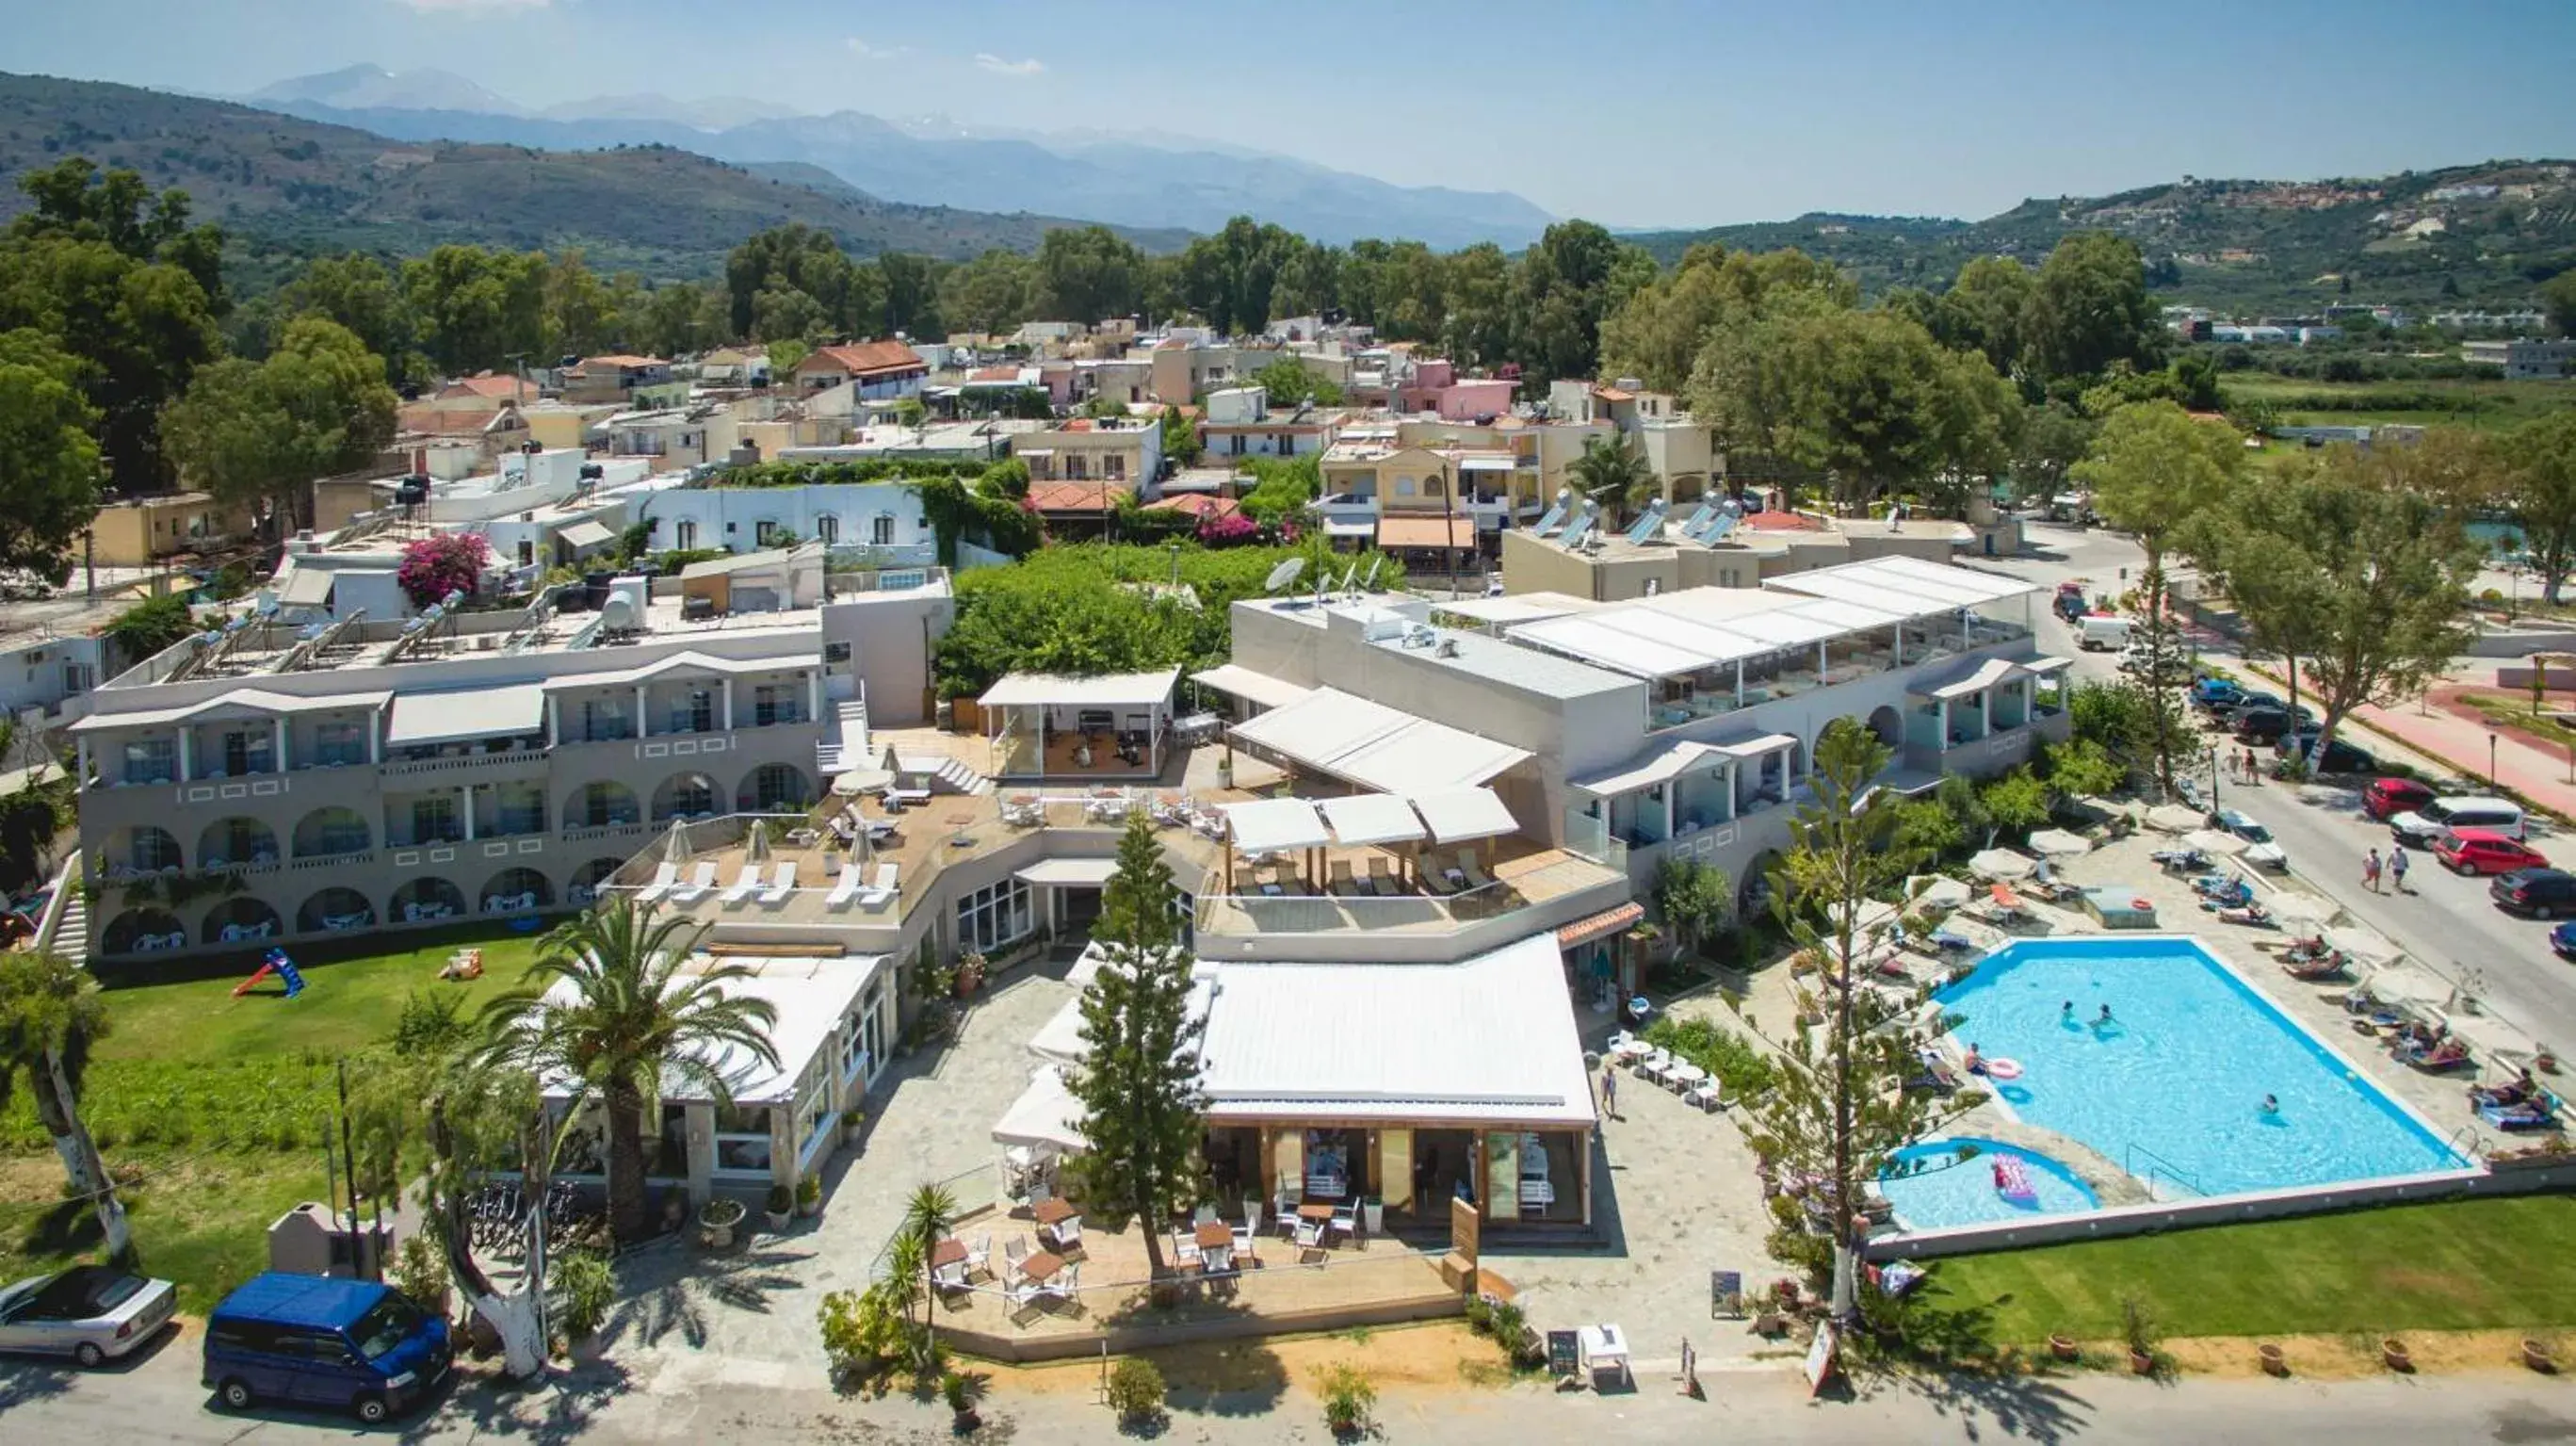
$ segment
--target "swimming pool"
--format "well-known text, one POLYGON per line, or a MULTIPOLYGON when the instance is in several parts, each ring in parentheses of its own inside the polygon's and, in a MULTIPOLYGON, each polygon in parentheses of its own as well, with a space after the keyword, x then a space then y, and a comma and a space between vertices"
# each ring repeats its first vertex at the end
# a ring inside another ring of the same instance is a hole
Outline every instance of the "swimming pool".
POLYGON ((2190 938, 2131 937, 2026 941, 2004 946, 1935 998, 1960 1020, 1952 1036, 1990 1059, 2009 1058, 2022 1066, 2019 1078, 1987 1083, 2020 1120, 2070 1136, 2166 1195, 2214 1195, 2336 1183, 2460 1167, 2466 1163, 2431 1130, 2364 1079, 2190 938))
POLYGON ((1954 1137, 1910 1146, 1896 1152, 1889 1173, 1879 1181, 1879 1190, 1894 1206, 1900 1224, 1911 1231, 2093 1210, 2100 1204, 2096 1194, 2061 1163, 2042 1154, 1990 1139, 1954 1137), (2005 1198, 1996 1187, 1993 1166, 2004 1156, 2018 1160, 2033 1190, 2028 1200, 2005 1198))

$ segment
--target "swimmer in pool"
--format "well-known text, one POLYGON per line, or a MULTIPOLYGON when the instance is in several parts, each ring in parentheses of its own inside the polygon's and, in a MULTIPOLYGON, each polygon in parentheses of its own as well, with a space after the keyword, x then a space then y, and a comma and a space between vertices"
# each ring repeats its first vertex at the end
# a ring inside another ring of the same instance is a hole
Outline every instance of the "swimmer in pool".
POLYGON ((2073 1006, 2071 999, 2061 1003, 2061 1021, 2066 1022, 2071 1022, 2073 1006))
POLYGON ((2097 1027, 2110 1024, 2113 1019, 2111 1007, 2104 1002, 2095 1022, 2097 1027))
POLYGON ((2265 1116, 2276 1116, 2280 1113, 2277 1097, 2268 1093, 2262 1101, 2261 1110, 2265 1116))

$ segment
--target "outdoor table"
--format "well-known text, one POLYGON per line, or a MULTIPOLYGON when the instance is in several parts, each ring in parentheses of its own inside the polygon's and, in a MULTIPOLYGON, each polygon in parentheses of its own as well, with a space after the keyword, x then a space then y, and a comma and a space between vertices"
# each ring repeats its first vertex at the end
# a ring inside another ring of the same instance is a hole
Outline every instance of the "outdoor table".
POLYGON ((1336 1213, 1336 1207, 1329 1203, 1301 1203, 1297 1208, 1297 1213, 1302 1219, 1320 1224, 1329 1222, 1336 1213))
POLYGON ((964 1262, 969 1256, 968 1246, 963 1239, 951 1237, 938 1242, 934 1247, 931 1258, 931 1265, 934 1270, 950 1264, 964 1262))
POLYGON ((1680 1090, 1700 1084, 1708 1078, 1707 1072, 1702 1068, 1688 1064, 1678 1064, 1667 1071, 1667 1079, 1680 1090))
POLYGON ((1020 1264, 1020 1274, 1030 1284, 1042 1284, 1051 1279, 1064 1268, 1065 1262, 1060 1256, 1040 1249, 1024 1258, 1020 1264))
POLYGON ((1621 1329, 1616 1324, 1605 1323, 1582 1328, 1580 1335, 1581 1356, 1586 1371, 1596 1377, 1602 1369, 1615 1367, 1623 1383, 1633 1386, 1628 1347, 1621 1329))
POLYGON ((1231 1249, 1233 1237, 1232 1226, 1220 1221, 1195 1226, 1195 1242, 1202 1251, 1231 1249))
POLYGON ((1052 1197, 1036 1203, 1032 1208, 1032 1216, 1036 1223, 1042 1226, 1052 1226, 1079 1215, 1079 1209, 1060 1197, 1052 1197))
POLYGON ((1632 1059, 1646 1052, 1650 1047, 1641 1040, 1632 1037, 1611 1046, 1608 1052, 1611 1057, 1624 1062, 1632 1059))

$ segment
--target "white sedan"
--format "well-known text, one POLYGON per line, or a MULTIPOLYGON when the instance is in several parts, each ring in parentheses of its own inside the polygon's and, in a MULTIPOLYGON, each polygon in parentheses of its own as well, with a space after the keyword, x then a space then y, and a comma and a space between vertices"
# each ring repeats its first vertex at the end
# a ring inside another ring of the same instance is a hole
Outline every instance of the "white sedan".
POLYGON ((175 1304, 174 1283, 99 1266, 78 1266, 55 1275, 17 1282, 0 1291, 0 1350, 67 1355, 86 1368, 129 1353, 144 1344, 171 1318, 175 1304))

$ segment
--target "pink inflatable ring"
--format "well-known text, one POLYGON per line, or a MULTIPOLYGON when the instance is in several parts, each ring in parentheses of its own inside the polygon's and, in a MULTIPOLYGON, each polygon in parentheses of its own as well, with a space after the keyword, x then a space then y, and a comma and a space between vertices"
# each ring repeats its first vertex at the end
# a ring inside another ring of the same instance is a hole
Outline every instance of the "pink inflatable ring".
POLYGON ((1985 1066, 1986 1073, 1996 1079, 2009 1080, 2019 1078, 2023 1072, 2021 1065, 2013 1059, 2000 1057, 1986 1061, 1985 1066))

